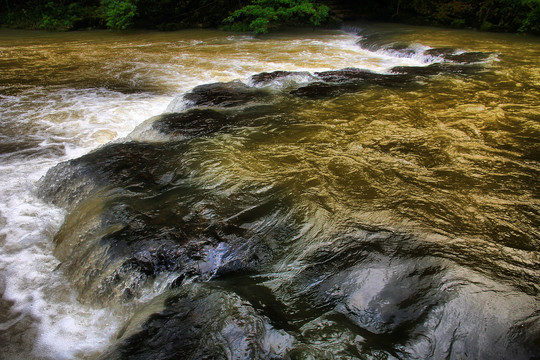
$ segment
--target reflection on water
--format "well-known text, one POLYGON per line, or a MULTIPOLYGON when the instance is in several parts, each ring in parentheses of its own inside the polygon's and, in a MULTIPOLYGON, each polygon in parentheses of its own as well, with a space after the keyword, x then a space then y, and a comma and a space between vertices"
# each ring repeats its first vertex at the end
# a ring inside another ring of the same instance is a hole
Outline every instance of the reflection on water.
POLYGON ((473 358, 530 357, 538 350, 539 210, 538 190, 540 111, 540 41, 532 37, 373 24, 359 30, 361 36, 335 31, 276 35, 260 38, 209 31, 166 33, 88 33, 48 34, 5 31, 0 39, 1 118, 0 133, 2 228, 0 235, 2 310, 0 339, 8 344, 5 357, 66 358, 118 358, 127 353, 136 358, 227 356, 231 358, 473 358), (378 81, 357 87, 341 82, 323 96, 297 96, 296 88, 318 81, 315 72, 355 67, 388 75, 393 67, 424 67, 444 60, 425 50, 449 48, 488 54, 473 71, 423 73, 398 86, 378 81), (250 85, 249 75, 278 70, 309 72, 257 85, 256 91, 235 85, 244 95, 226 107, 206 102, 200 110, 182 110, 197 103, 196 91, 185 101, 181 95, 206 82, 241 80, 250 85), (41 194, 68 212, 44 204, 35 196, 38 179, 51 167, 129 133, 142 123, 129 137, 53 169, 41 185, 41 194), (169 111, 185 111, 180 115, 149 118, 164 112, 172 100, 169 111))

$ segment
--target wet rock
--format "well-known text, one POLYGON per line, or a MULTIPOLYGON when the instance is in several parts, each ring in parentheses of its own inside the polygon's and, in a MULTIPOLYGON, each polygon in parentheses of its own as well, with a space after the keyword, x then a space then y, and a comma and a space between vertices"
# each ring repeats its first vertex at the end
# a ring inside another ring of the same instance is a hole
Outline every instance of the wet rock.
POLYGON ((207 281, 232 272, 261 270, 271 262, 280 250, 279 234, 294 231, 295 225, 286 221, 275 224, 275 214, 282 200, 270 200, 245 209, 238 209, 237 204, 223 209, 211 203, 212 195, 206 191, 191 187, 179 186, 152 193, 148 192, 143 196, 96 193, 97 198, 88 198, 69 214, 55 238, 55 254, 62 262, 62 268, 84 301, 95 303, 122 302, 141 296, 143 288, 151 289, 159 277, 168 286, 180 286, 186 281, 207 281))
POLYGON ((408 44, 392 41, 398 33, 391 31, 376 33, 367 33, 362 31, 359 35, 363 38, 356 42, 360 46, 365 49, 372 51, 378 51, 382 50, 391 52, 400 56, 408 57, 415 53, 414 49, 410 48, 408 44))
POLYGON ((475 63, 482 62, 488 59, 491 53, 481 52, 460 52, 459 50, 452 48, 435 48, 424 51, 424 55, 443 58, 444 60, 464 64, 471 64, 475 63))
POLYGON ((368 86, 375 85, 389 87, 399 87, 407 85, 415 78, 406 72, 398 74, 381 74, 372 72, 367 70, 352 68, 348 68, 340 70, 321 72, 314 74, 323 81, 314 82, 298 88, 290 92, 291 94, 302 97, 315 99, 320 98, 334 97, 344 93, 355 92, 360 91, 368 86))
POLYGON ((259 102, 269 97, 269 94, 263 90, 252 88, 239 81, 233 81, 225 83, 222 82, 197 86, 191 91, 184 95, 184 99, 190 102, 190 107, 197 106, 208 106, 231 107, 249 104, 255 102, 259 102))
POLYGON ((471 75, 477 73, 481 68, 480 66, 470 65, 465 64, 461 65, 457 64, 441 63, 436 63, 426 66, 401 66, 393 67, 391 70, 392 73, 403 74, 414 76, 431 76, 448 73, 449 74, 454 74, 471 75))
POLYGON ((306 98, 315 99, 331 97, 337 96, 343 93, 350 92, 355 92, 360 88, 360 84, 348 83, 339 84, 322 82, 315 82, 309 84, 305 86, 300 87, 290 92, 292 94, 297 96, 306 98))
POLYGON ((116 345, 99 358, 108 360, 123 359, 153 359, 157 360, 176 359, 283 359, 292 346, 294 338, 285 332, 274 328, 267 318, 258 314, 248 302, 234 293, 225 290, 216 285, 202 284, 194 284, 185 287, 173 295, 164 296, 165 300, 153 301, 163 303, 163 310, 147 316, 145 322, 131 324, 116 345))
POLYGON ((240 110, 236 109, 225 109, 193 108, 177 113, 171 113, 162 115, 151 123, 151 128, 166 136, 171 140, 184 140, 212 134, 216 132, 230 130, 243 126, 259 126, 271 121, 275 121, 276 117, 284 114, 284 109, 275 106, 271 104, 256 104, 244 107, 240 110))
POLYGON ((254 84, 259 85, 264 85, 276 80, 283 79, 287 77, 294 76, 310 76, 310 72, 288 71, 275 71, 273 72, 264 72, 254 75, 250 77, 250 81, 254 84))
POLYGON ((345 69, 320 72, 315 73, 319 78, 326 82, 335 82, 339 83, 348 82, 365 82, 371 84, 386 86, 392 86, 401 85, 407 82, 410 78, 403 75, 376 73, 368 70, 355 68, 345 68, 345 69))
POLYGON ((39 184, 38 194, 45 200, 67 209, 73 209, 82 200, 98 189, 106 187, 110 188, 149 189, 159 185, 159 180, 163 173, 158 160, 163 158, 179 160, 180 144, 169 145, 128 142, 107 145, 79 158, 59 164, 49 170, 39 184))
POLYGON ((466 53, 457 55, 453 55, 454 49, 441 48, 428 50, 427 53, 435 56, 439 55, 458 63, 436 63, 425 66, 398 66, 391 69, 390 74, 382 74, 363 69, 353 68, 320 72, 313 74, 320 80, 298 88, 290 92, 291 94, 302 97, 315 99, 320 98, 333 97, 344 93, 361 91, 365 86, 374 85, 388 87, 396 87, 409 86, 418 77, 425 77, 448 73, 449 74, 457 74, 468 75, 473 74, 481 70, 482 66, 474 64, 480 59, 483 59, 485 54, 481 53, 466 53))
MULTIPOLYGON (((184 139, 211 134, 229 126, 279 121, 291 114, 282 109, 299 100, 284 97, 278 105, 260 105, 269 96, 263 91, 237 82, 202 85, 186 95, 192 106, 216 106, 233 109, 192 108, 184 112, 164 115, 151 124, 153 129, 175 140, 159 144, 134 143, 113 144, 51 169, 39 187, 43 198, 71 211, 55 239, 55 254, 62 262, 61 268, 84 300, 96 304, 135 304, 163 291, 163 304, 150 303, 148 313, 138 314, 103 359, 296 358, 359 358, 366 357, 425 358, 480 357, 492 358, 500 354, 522 358, 534 353, 535 315, 534 299, 469 271, 480 259, 466 261, 471 244, 450 252, 441 244, 430 246, 414 237, 375 228, 355 229, 351 219, 326 220, 323 209, 326 198, 312 205, 311 195, 294 188, 298 182, 297 171, 286 181, 274 175, 264 187, 241 187, 237 176, 225 190, 217 189, 223 183, 205 183, 204 168, 215 165, 205 157, 185 159, 192 149, 184 139), (500 294, 511 301, 494 301, 490 294, 500 294), (508 304, 519 304, 517 312, 508 314, 508 304)), ((322 98, 360 90, 368 86, 396 86, 409 83, 418 77, 447 73, 466 74, 480 67, 447 63, 418 67, 396 67, 393 74, 379 74, 354 68, 316 73, 319 80, 290 92, 294 95, 309 98, 322 98)), ((378 150, 408 155, 413 159, 427 150, 417 143, 392 143, 380 144, 378 150)), ((260 73, 253 81, 262 83, 291 76, 293 72, 260 73)), ((263 142, 270 132, 262 131, 240 147, 277 146, 263 142)), ((425 167, 439 167, 447 162, 443 152, 435 152, 425 167)), ((210 144, 215 139, 201 139, 201 144, 210 144)), ((335 175, 351 172, 350 167, 335 175)), ((299 164, 294 154, 286 154, 299 164)), ((230 173, 216 175, 225 179, 230 173)))
POLYGON ((463 52, 465 53, 449 55, 445 57, 445 59, 456 62, 465 64, 469 64, 481 62, 486 61, 491 55, 490 53, 480 52, 463 52))
POLYGON ((191 109, 180 113, 173 113, 162 115, 160 119, 156 121, 152 124, 152 128, 163 134, 176 137, 189 138, 206 135, 213 133, 232 123, 231 118, 219 111, 211 109, 191 109))
POLYGON ((409 45, 405 44, 397 43, 393 43, 389 45, 384 47, 384 49, 391 52, 399 55, 403 57, 409 57, 415 54, 415 50, 409 47, 409 45))
POLYGON ((364 49, 372 51, 377 51, 382 49, 392 43, 388 38, 393 34, 387 33, 372 33, 374 34, 359 33, 359 35, 363 37, 356 43, 364 49))
POLYGON ((147 313, 139 313, 120 337, 119 342, 103 355, 103 359, 129 359, 218 358, 225 353, 237 358, 289 358, 329 358, 373 356, 404 358, 461 358, 467 354, 476 358, 505 358, 528 359, 539 349, 533 344, 538 329, 538 316, 535 312, 535 300, 468 270, 464 274, 453 263, 428 255, 429 251, 418 240, 388 231, 366 228, 348 236, 338 237, 328 244, 321 244, 302 251, 300 257, 286 269, 263 276, 236 274, 207 283, 186 285, 164 295, 162 310, 156 311, 156 303, 149 304, 147 313), (520 304, 510 314, 508 304, 520 304), (492 293, 502 294, 500 298, 493 297, 492 293))
POLYGON ((368 80, 380 77, 381 75, 368 70, 355 68, 345 68, 345 69, 320 72, 316 72, 315 75, 325 82, 343 82, 357 80, 368 80))
POLYGON ((46 199, 70 211, 62 227, 55 237, 55 254, 62 262, 62 268, 84 301, 98 303, 125 301, 140 296, 144 288, 152 288, 159 277, 170 286, 180 286, 184 281, 207 280, 231 272, 261 269, 273 259, 279 246, 275 233, 292 231, 296 225, 280 220, 280 224, 275 224, 275 213, 279 211, 278 203, 284 205, 283 193, 279 191, 248 205, 239 197, 232 205, 212 193, 184 180, 187 176, 183 164, 185 142, 170 142, 165 144, 149 144, 135 143, 111 144, 77 159, 61 164, 50 170, 41 184, 40 194, 46 199))
POLYGON ((290 281, 273 288, 277 300, 288 306, 291 321, 309 319, 302 327, 304 333, 309 332, 309 338, 315 339, 313 347, 328 346, 324 342, 335 329, 340 329, 341 340, 364 354, 366 350, 375 350, 400 358, 461 358, 467 355, 476 358, 511 358, 528 359, 539 349, 533 341, 540 327, 532 325, 538 318, 534 297, 515 292, 511 287, 496 283, 477 273, 459 268, 450 262, 424 254, 428 254, 422 242, 386 231, 360 230, 355 235, 334 240, 331 245, 319 247, 294 265, 294 277, 282 276, 290 281), (509 304, 519 304, 519 311, 509 313, 509 304), (518 327, 522 332, 518 340, 514 333, 518 327), (492 298, 490 291, 498 293, 500 297, 492 298))
POLYGON ((441 57, 443 58, 447 56, 451 56, 457 52, 457 49, 448 47, 444 47, 440 48, 435 48, 429 49, 424 51, 424 55, 429 56, 437 57, 441 57))

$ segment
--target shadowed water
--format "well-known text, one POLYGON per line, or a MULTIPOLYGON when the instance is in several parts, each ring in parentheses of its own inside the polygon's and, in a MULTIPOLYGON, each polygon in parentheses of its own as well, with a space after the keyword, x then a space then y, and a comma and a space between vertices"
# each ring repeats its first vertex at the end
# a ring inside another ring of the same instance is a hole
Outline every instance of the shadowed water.
MULTIPOLYGON (((419 28, 375 25, 358 30, 359 36, 337 32, 281 35, 260 39, 209 32, 128 35, 124 38, 68 38, 60 47, 55 37, 45 37, 59 65, 42 65, 62 74, 57 83, 29 76, 4 88, 8 119, 19 113, 51 109, 27 119, 20 146, 6 145, 5 155, 13 167, 35 160, 44 164, 29 189, 41 199, 65 210, 38 228, 51 260, 59 283, 41 285, 44 302, 57 302, 55 310, 74 307, 82 314, 94 312, 112 322, 101 346, 51 350, 43 357, 122 359, 260 359, 462 359, 528 359, 538 356, 540 342, 538 196, 540 94, 539 41, 535 38, 419 28), (73 123, 96 120, 98 127, 82 125, 72 141, 43 141, 70 136, 61 123, 49 129, 41 117, 56 117, 64 109, 30 106, 16 110, 19 102, 40 92, 48 103, 67 90, 74 93, 62 107, 70 109, 83 93, 133 107, 145 117, 123 113, 107 118, 83 111, 73 123), (80 44, 109 60, 106 66, 91 55, 73 61, 74 72, 65 67, 80 44), (81 68, 93 63, 99 70, 66 81, 81 68), (123 135, 127 136, 77 158, 90 148, 123 135), (168 105, 167 109, 149 109, 140 102, 168 105), (127 53, 134 54, 133 61, 120 61, 127 53), (105 49, 113 45, 118 50, 106 56, 105 49), (47 168, 69 158, 49 170, 45 177, 37 181, 47 168), (139 126, 122 128, 124 119, 139 126)), ((1 306, 12 309, 3 325, 34 336, 37 346, 2 332, 14 357, 39 346, 44 319, 18 308, 16 296, 10 295, 1 306)), ((16 237, 7 232, 3 254, 25 256, 14 244, 16 237)), ((76 330, 69 330, 62 336, 85 343, 76 330)), ((24 37, 17 54, 37 45, 24 37)), ((98 330, 102 321, 79 316, 98 330)), ((27 286, 12 281, 8 286, 23 291, 27 286)), ((8 260, 5 273, 15 273, 8 260)))

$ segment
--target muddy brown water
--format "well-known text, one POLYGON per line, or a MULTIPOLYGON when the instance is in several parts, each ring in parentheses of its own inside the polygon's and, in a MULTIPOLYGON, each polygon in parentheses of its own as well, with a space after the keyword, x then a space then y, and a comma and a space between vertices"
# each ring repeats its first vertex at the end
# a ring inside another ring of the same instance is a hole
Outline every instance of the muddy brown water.
POLYGON ((0 221, 1 359, 162 358, 291 358, 304 359, 529 358, 539 355, 539 299, 540 41, 537 37, 381 24, 349 26, 345 31, 288 32, 255 38, 248 35, 205 30, 174 32, 77 32, 61 34, 0 30, 0 221), (240 80, 263 95, 229 106, 205 104, 195 117, 167 116, 163 113, 194 111, 182 96, 199 85, 240 80), (316 73, 354 67, 389 76, 395 67, 414 67, 419 74, 400 82, 325 83, 316 73), (431 64, 460 64, 462 53, 482 54, 467 71, 425 71, 431 64), (280 70, 298 73, 262 84, 250 82, 251 75, 280 70), (325 90, 321 96, 297 89, 319 82, 325 90))

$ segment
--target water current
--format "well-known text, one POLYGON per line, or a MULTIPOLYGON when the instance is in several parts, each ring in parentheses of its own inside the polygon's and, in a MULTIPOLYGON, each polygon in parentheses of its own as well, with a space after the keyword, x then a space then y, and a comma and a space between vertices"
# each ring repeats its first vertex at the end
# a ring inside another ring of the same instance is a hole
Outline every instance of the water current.
POLYGON ((259 37, 209 30, 170 32, 91 32, 53 33, 0 30, 0 359, 510 359, 527 359, 540 356, 540 199, 540 41, 537 37, 371 23, 342 30, 295 31, 259 37))

